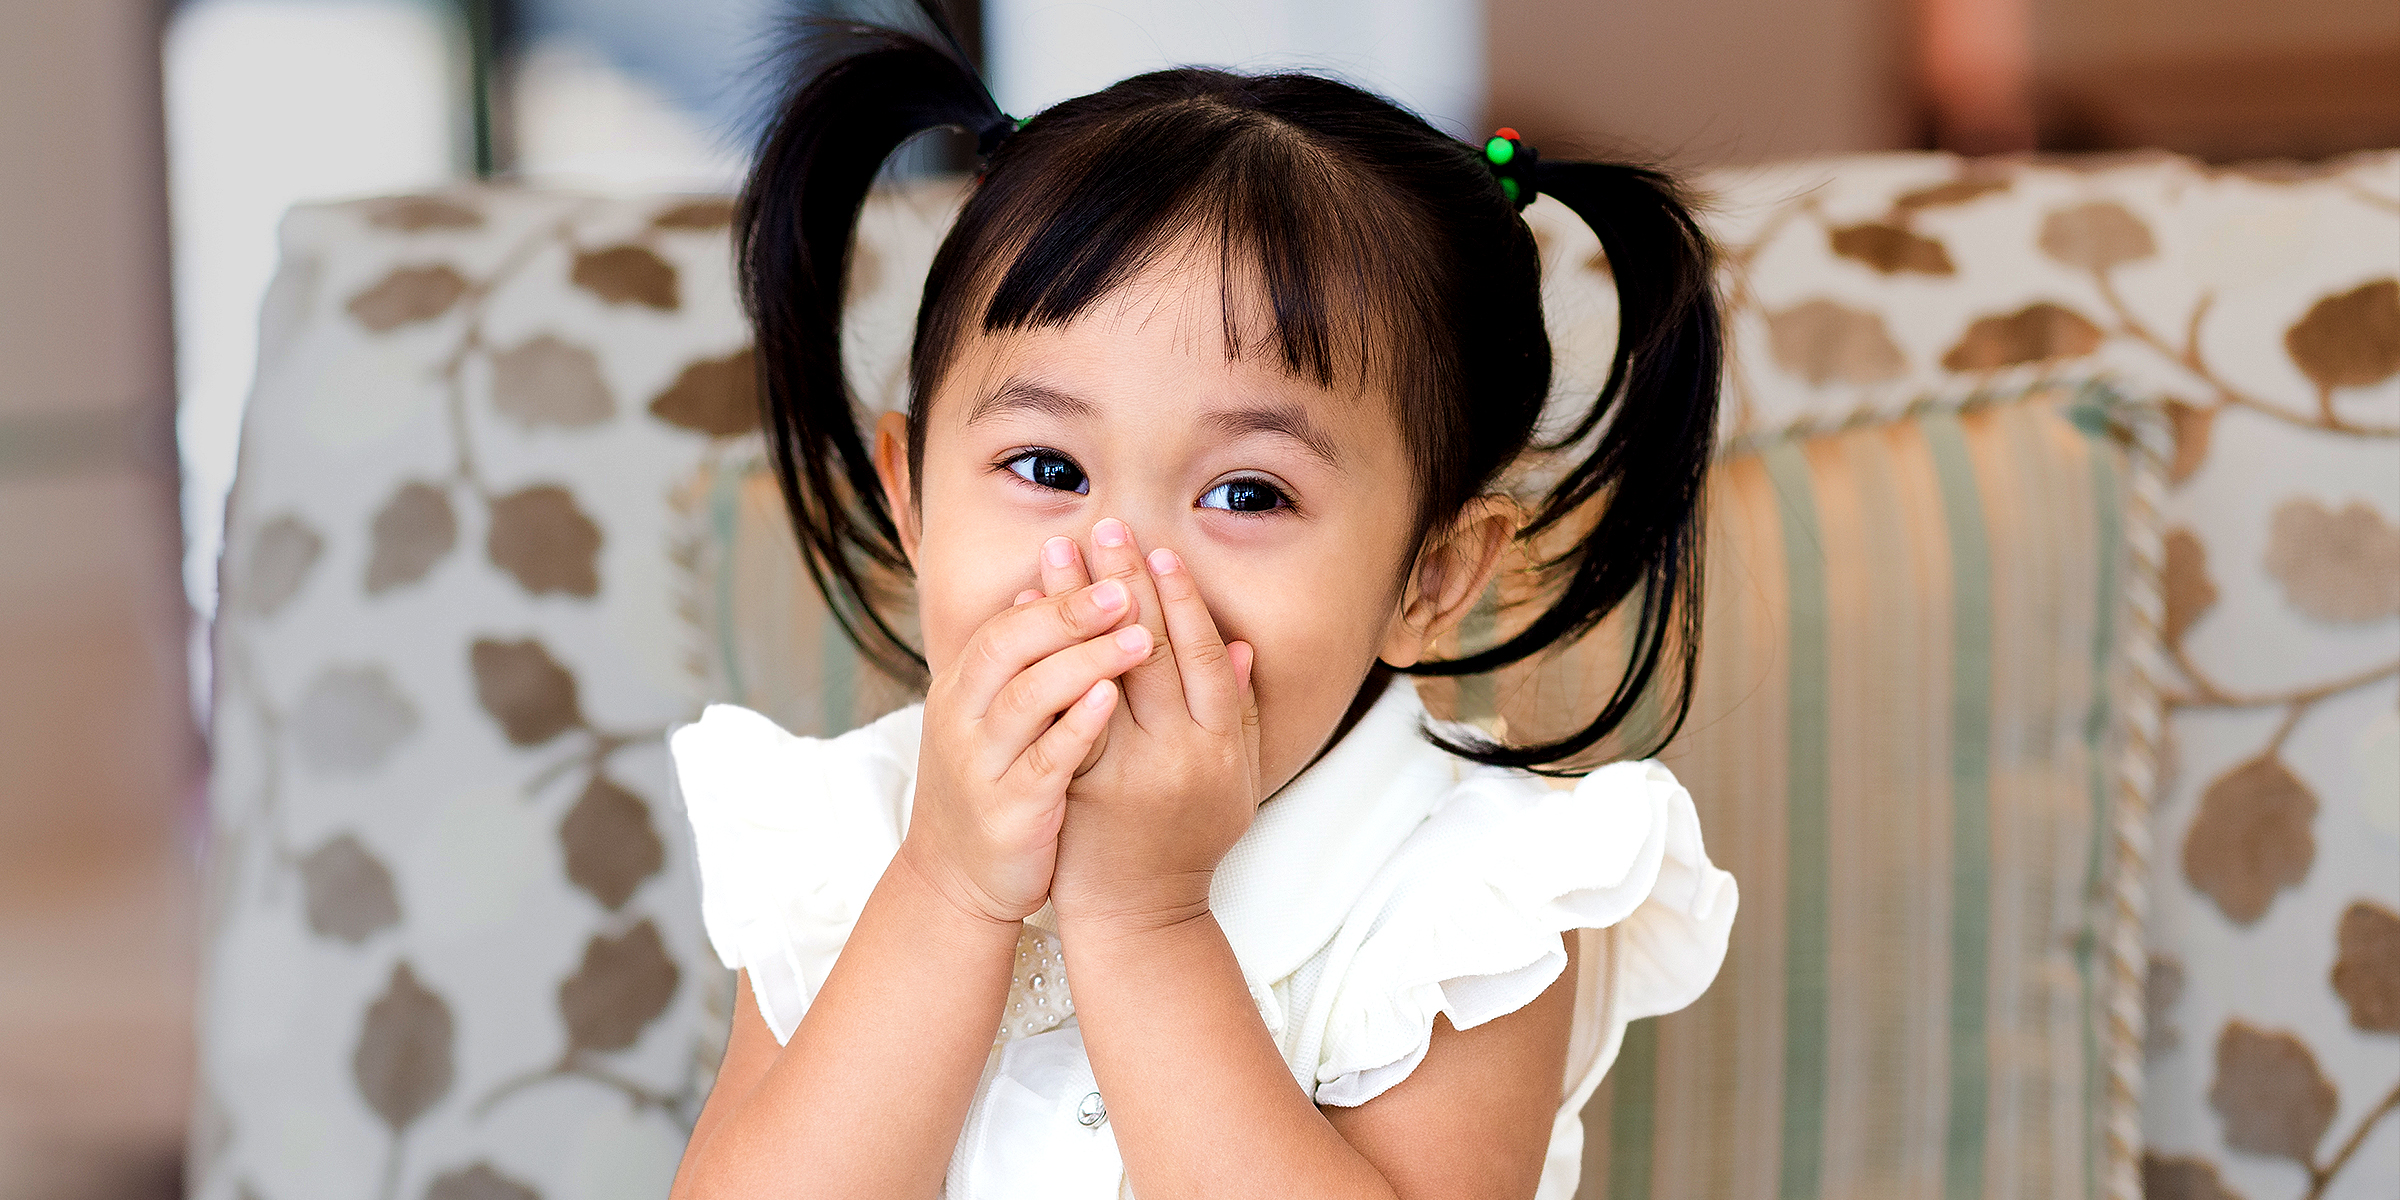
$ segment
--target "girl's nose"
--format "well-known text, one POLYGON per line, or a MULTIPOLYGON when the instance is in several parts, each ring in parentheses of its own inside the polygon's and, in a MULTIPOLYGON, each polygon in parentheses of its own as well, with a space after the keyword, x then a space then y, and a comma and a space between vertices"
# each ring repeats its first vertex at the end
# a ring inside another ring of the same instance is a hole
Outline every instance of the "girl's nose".
POLYGON ((1156 495, 1120 490, 1115 494, 1101 497, 1100 502, 1086 507, 1087 518, 1081 528, 1067 531, 1078 543, 1089 562, 1090 553, 1099 547, 1099 526, 1112 519, 1130 531, 1131 541, 1144 551, 1175 540, 1177 517, 1189 511, 1188 498, 1163 494, 1156 495))

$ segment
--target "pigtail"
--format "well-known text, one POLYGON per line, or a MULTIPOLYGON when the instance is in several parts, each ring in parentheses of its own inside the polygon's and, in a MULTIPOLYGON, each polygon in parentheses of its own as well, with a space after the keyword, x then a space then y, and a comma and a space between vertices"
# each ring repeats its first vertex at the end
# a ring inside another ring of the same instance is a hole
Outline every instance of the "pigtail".
POLYGON ((1625 165, 1545 160, 1538 164, 1537 188, 1570 208, 1598 235, 1610 265, 1619 299, 1619 335, 1609 375, 1594 404, 1543 450, 1562 452, 1597 438, 1546 493, 1519 537, 1529 545, 1599 503, 1592 525, 1567 551, 1539 563, 1551 602, 1512 636, 1478 653, 1414 668, 1417 673, 1451 676, 1488 673, 1584 636, 1630 599, 1635 605, 1624 673, 1602 710, 1584 728, 1555 741, 1521 745, 1487 742, 1449 747, 1480 762, 1549 772, 1586 752, 1633 717, 1654 688, 1664 686, 1661 729, 1647 754, 1670 742, 1688 714, 1696 673, 1702 605, 1702 487, 1713 452, 1724 343, 1711 244, 1673 179, 1655 170, 1625 165))
POLYGON ((925 662, 881 614, 886 590, 873 576, 906 577, 908 568, 892 515, 885 504, 844 371, 840 325, 847 270, 859 210, 884 161, 901 143, 926 130, 953 126, 979 135, 987 153, 1005 120, 933 2, 918 0, 934 40, 872 25, 803 19, 783 56, 792 84, 777 105, 736 206, 733 236, 742 297, 754 328, 766 445, 811 576, 849 638, 894 678, 921 683, 925 662))

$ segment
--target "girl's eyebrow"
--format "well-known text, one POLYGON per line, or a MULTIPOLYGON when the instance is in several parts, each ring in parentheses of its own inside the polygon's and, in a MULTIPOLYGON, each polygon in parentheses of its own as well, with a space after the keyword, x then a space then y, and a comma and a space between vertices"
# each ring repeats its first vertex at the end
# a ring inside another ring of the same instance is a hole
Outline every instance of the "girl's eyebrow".
MULTIPOLYGON (((1298 405, 1270 405, 1210 410, 1199 417, 1202 425, 1227 438, 1267 433, 1291 440, 1336 471, 1343 467, 1336 445, 1298 405)), ((1091 418, 1097 411, 1095 404, 1044 383, 1014 376, 976 402, 965 421, 969 426, 1011 411, 1033 412, 1063 419, 1091 418)))
POLYGON ((979 400, 969 412, 966 423, 971 425, 1009 411, 1028 411, 1068 419, 1090 417, 1096 412, 1095 406, 1079 397, 1041 383, 1017 377, 1013 377, 979 400))
POLYGON ((1304 409, 1296 405, 1267 405, 1263 406, 1210 411, 1201 416, 1202 424, 1229 438, 1260 433, 1281 436, 1297 443, 1329 467, 1339 471, 1342 465, 1335 443, 1312 422, 1304 409))

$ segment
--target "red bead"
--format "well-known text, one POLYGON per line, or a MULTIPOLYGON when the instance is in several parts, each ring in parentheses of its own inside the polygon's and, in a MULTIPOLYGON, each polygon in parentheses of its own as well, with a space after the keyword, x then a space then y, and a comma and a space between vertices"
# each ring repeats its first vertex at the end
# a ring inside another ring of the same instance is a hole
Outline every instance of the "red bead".
POLYGON ((1511 127, 1501 127, 1495 132, 1494 136, 1511 141, 1522 141, 1519 133, 1511 127))

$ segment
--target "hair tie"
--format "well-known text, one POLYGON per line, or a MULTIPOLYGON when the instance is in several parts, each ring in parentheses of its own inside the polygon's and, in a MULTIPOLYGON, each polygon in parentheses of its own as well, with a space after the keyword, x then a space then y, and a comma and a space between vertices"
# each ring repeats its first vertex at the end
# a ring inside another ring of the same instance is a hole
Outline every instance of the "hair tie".
POLYGON ((1002 113, 996 115, 984 124, 978 132, 977 155, 988 160, 1006 139, 1026 123, 1002 113))
POLYGON ((1483 145, 1483 154, 1503 193, 1516 210, 1521 211, 1535 200, 1539 192, 1535 181, 1538 152, 1524 142, 1513 128, 1501 127, 1483 145))

